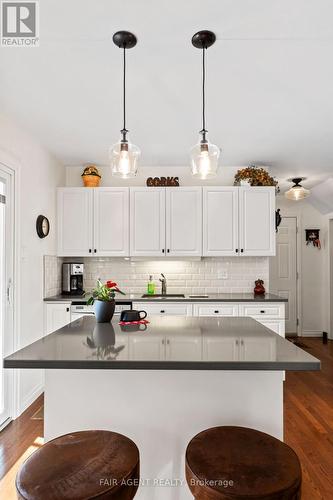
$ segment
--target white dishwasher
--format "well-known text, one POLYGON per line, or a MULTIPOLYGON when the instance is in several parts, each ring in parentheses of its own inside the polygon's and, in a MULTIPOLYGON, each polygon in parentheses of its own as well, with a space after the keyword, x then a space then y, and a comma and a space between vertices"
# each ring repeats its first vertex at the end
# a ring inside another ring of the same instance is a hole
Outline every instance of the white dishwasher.
MULTIPOLYGON (((94 316, 94 309, 93 305, 89 305, 82 303, 73 301, 71 305, 71 322, 72 322, 84 316, 94 316)), ((116 300, 115 311, 114 315, 120 316, 121 311, 124 310, 132 309, 132 302, 124 302, 118 303, 116 300)))

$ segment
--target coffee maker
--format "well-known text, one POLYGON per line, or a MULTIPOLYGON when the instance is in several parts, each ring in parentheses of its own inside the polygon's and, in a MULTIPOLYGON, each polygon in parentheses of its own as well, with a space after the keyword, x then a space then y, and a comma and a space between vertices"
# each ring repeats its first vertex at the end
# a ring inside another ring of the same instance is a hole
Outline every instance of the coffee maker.
POLYGON ((62 263, 62 293, 68 295, 84 295, 83 285, 83 281, 84 263, 62 263))

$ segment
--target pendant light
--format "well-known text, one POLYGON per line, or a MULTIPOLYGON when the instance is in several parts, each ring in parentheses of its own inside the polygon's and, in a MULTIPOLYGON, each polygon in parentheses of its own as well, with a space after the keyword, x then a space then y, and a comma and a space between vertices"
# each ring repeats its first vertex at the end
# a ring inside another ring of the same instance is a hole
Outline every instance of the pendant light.
POLYGON ((202 50, 202 129, 200 132, 201 136, 198 143, 190 150, 192 175, 196 176, 202 179, 206 179, 217 175, 218 161, 220 153, 220 149, 215 145, 210 143, 207 139, 206 120, 205 111, 206 105, 205 101, 206 67, 205 57, 207 48, 213 45, 216 40, 215 34, 210 31, 204 30, 196 33, 192 38, 192 44, 194 47, 202 50))
POLYGON ((135 35, 127 31, 118 31, 113 36, 113 43, 123 50, 123 127, 121 131, 121 139, 111 147, 109 152, 112 175, 124 178, 129 178, 133 177, 137 174, 138 162, 141 152, 137 146, 128 141, 128 131, 126 128, 126 50, 134 47, 137 42, 135 35))
POLYGON ((297 201, 305 198, 309 196, 310 194, 310 190, 305 189, 300 183, 302 181, 306 179, 307 178, 301 177, 297 178, 288 179, 289 182, 293 182, 294 184, 289 190, 285 192, 285 197, 290 200, 297 201))

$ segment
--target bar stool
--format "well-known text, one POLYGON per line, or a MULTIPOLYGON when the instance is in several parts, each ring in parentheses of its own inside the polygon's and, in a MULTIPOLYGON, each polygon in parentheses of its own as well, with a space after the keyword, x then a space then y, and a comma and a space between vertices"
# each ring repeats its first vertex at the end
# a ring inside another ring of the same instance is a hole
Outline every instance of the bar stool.
POLYGON ((48 442, 29 457, 23 464, 16 477, 16 487, 19 499, 26 500, 85 500, 98 498, 100 500, 130 500, 134 498, 138 487, 139 477, 139 452, 135 443, 125 436, 113 432, 97 430, 70 433, 59 437, 48 442))
POLYGON ((186 452, 186 479, 189 487, 195 499, 206 500, 297 500, 301 498, 301 484, 302 478, 300 462, 295 452, 283 442, 267 434, 248 428, 229 426, 210 428, 198 434, 188 444, 186 452))

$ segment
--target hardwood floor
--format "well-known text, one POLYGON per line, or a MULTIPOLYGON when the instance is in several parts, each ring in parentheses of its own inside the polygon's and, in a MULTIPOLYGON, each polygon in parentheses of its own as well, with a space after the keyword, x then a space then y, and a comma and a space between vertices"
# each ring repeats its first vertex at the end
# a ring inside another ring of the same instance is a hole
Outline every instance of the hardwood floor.
POLYGON ((0 434, 0 499, 7 500, 17 500, 15 485, 15 480, 16 474, 20 466, 27 457, 34 451, 43 444, 43 420, 33 420, 31 417, 39 410, 43 403, 43 396, 40 396, 19 418, 9 424, 0 434))
MULTIPOLYGON (((306 350, 322 361, 322 370, 318 372, 287 372, 285 386, 285 441, 294 448, 302 463, 303 475, 302 500, 333 500, 333 342, 329 341, 327 345, 323 345, 320 338, 304 338, 300 339, 306 346, 306 350)), ((31 453, 43 443, 43 421, 30 419, 42 405, 43 401, 41 396, 25 413, 0 433, 0 499, 16 500, 15 483, 15 475, 20 465, 27 457, 31 453)))
POLYGON ((329 341, 327 345, 323 344, 320 338, 301 338, 302 342, 307 346, 306 350, 322 361, 322 371, 314 372, 287 372, 284 395, 285 435, 285 442, 293 447, 300 459, 302 465, 303 475, 302 500, 333 500, 333 342, 329 341))

